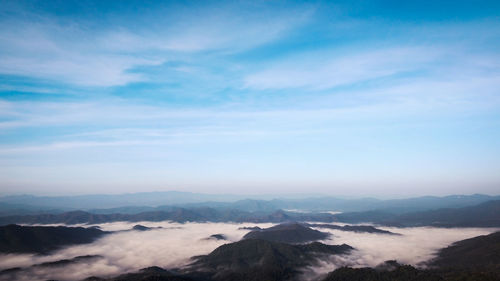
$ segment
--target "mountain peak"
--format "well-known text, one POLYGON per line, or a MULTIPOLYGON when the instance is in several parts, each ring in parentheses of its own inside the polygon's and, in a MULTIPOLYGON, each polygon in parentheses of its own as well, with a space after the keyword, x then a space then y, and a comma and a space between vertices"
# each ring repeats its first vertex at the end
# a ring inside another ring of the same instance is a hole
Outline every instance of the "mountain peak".
POLYGON ((264 229, 254 230, 246 234, 243 238, 246 239, 260 239, 270 241, 288 243, 302 243, 309 242, 317 240, 322 240, 327 238, 331 235, 328 233, 318 231, 299 223, 294 222, 290 223, 281 224, 268 228, 264 229))

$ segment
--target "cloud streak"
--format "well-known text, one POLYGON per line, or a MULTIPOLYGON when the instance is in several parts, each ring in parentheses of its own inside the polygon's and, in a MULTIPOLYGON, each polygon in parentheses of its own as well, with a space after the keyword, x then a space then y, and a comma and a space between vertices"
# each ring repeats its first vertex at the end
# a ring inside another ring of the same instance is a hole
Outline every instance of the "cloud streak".
POLYGON ((139 20, 145 21, 147 26, 138 29, 133 27, 116 24, 122 20, 120 15, 108 16, 116 22, 112 25, 91 23, 87 20, 72 20, 37 13, 21 7, 9 13, 5 13, 6 17, 0 21, 0 70, 1 74, 24 76, 57 81, 66 84, 88 87, 103 87, 116 86, 148 80, 147 74, 136 70, 141 67, 157 66, 169 61, 181 58, 186 54, 194 57, 201 52, 218 51, 233 53, 263 44, 279 37, 289 29, 307 20, 309 12, 284 11, 279 18, 265 13, 258 16, 251 11, 242 17, 234 15, 233 7, 226 6, 219 9, 209 8, 173 13, 169 7, 157 7, 158 11, 142 16, 139 20), (233 30, 238 26, 238 32, 233 30))
POLYGON ((422 70, 428 63, 436 59, 440 51, 427 48, 394 48, 340 56, 337 54, 325 52, 292 57, 281 63, 269 69, 247 76, 244 81, 246 87, 255 88, 260 90, 271 89, 304 88, 315 90, 321 90, 349 84, 364 82, 369 80, 389 77, 406 72, 422 70))

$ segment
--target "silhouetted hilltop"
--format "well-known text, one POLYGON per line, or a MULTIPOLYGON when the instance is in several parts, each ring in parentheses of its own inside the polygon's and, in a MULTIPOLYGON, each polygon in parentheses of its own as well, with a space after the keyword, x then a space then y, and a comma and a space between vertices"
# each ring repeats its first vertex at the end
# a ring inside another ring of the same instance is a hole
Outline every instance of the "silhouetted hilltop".
POLYGON ((134 230, 143 231, 147 231, 152 229, 149 227, 148 227, 138 224, 139 225, 134 225, 132 229, 134 230))
POLYGON ((44 254, 62 247, 72 245, 90 243, 108 233, 96 228, 70 227, 56 226, 58 227, 44 226, 30 226, 8 225, 0 227, 0 252, 5 253, 37 253, 44 254))
POLYGON ((120 281, 147 281, 145 280, 152 281, 191 281, 192 279, 188 277, 174 274, 169 271, 156 266, 145 268, 135 273, 129 273, 125 274, 109 279, 97 279, 97 280, 120 281))
POLYGON ((435 273, 417 269, 412 266, 408 265, 391 264, 391 270, 382 270, 374 268, 358 268, 342 267, 328 274, 322 281, 444 281, 444 279, 439 275, 435 273))
POLYGON ((333 246, 322 244, 318 242, 304 245, 293 245, 257 239, 246 239, 234 243, 222 245, 206 256, 202 256, 196 257, 194 262, 188 271, 192 276, 197 277, 204 276, 214 280, 239 280, 244 281, 271 280, 287 280, 296 275, 302 267, 314 264, 318 258, 328 255, 346 254, 354 248, 347 245, 333 246))
POLYGON ((237 229, 242 230, 259 230, 263 229, 257 226, 253 226, 255 227, 240 227, 237 229))
POLYGON ((361 233, 376 233, 381 234, 396 235, 400 235, 400 234, 376 228, 372 226, 366 225, 345 225, 343 226, 327 224, 308 224, 306 225, 312 227, 325 228, 338 230, 361 233))
POLYGON ((92 260, 100 259, 104 257, 97 255, 86 255, 84 256, 78 256, 71 259, 66 259, 50 262, 46 262, 39 264, 32 265, 35 267, 44 267, 48 268, 60 266, 64 266, 77 263, 86 262, 92 260))
POLYGON ((254 230, 246 234, 242 239, 259 239, 277 242, 288 243, 301 243, 324 239, 328 238, 331 234, 318 231, 310 228, 304 225, 297 223, 287 223, 274 226, 269 228, 263 229, 254 230))
POLYGON ((488 268, 497 270, 500 274, 500 232, 496 232, 491 234, 472 238, 456 242, 446 248, 441 249, 438 253, 438 257, 429 264, 436 267, 444 268, 448 267, 453 268, 488 268))
POLYGON ((499 281, 499 269, 489 268, 490 269, 469 267, 467 268, 446 268, 424 269, 418 269, 410 265, 403 265, 391 262, 389 266, 384 265, 373 268, 358 268, 342 267, 331 272, 321 281, 499 281))
POLYGON ((214 234, 210 236, 204 239, 208 240, 227 240, 227 239, 226 235, 222 234, 214 234))
POLYGON ((91 262, 103 258, 102 256, 98 255, 86 255, 84 256, 78 256, 71 259, 64 259, 56 261, 46 262, 38 264, 35 264, 31 266, 22 268, 23 267, 19 267, 11 268, 0 271, 0 280, 11 280, 26 279, 24 278, 20 278, 19 274, 24 273, 27 275, 33 276, 35 271, 42 269, 50 269, 56 267, 63 267, 79 263, 91 262))

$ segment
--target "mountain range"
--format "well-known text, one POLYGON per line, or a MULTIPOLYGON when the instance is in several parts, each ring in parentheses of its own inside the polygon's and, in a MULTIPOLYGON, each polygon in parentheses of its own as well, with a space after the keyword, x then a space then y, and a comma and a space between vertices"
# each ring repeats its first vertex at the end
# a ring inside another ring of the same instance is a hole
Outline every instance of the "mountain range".
MULTIPOLYGON (((73 211, 64 213, 9 216, 0 217, 0 225, 17 224, 54 224, 58 223, 67 224, 95 224, 108 222, 123 221, 135 222, 142 221, 163 221, 168 220, 178 222, 253 222, 257 223, 266 222, 278 223, 295 221, 302 222, 307 221, 328 223, 332 222, 359 223, 367 222, 387 226, 409 227, 420 226, 455 227, 500 227, 500 200, 492 200, 477 205, 458 208, 446 208, 397 214, 381 210, 374 210, 362 212, 352 212, 336 214, 321 212, 299 212, 279 210, 251 212, 234 209, 200 207, 192 208, 169 207, 159 211, 153 211, 138 213, 123 213, 99 214, 82 211, 73 211)), ((354 231, 354 229, 346 227, 338 230, 354 231)), ((368 231, 368 227, 363 230, 368 231)), ((359 226, 356 230, 360 231, 359 226)))
POLYGON ((67 224, 94 224, 119 221, 139 222, 140 221, 164 221, 166 220, 178 222, 253 222, 257 223, 264 222, 270 222, 277 223, 291 221, 307 221, 330 222, 334 221, 334 215, 326 213, 301 213, 287 212, 280 210, 269 212, 249 212, 232 209, 195 208, 191 209, 173 207, 167 210, 146 212, 135 214, 123 214, 119 213, 109 214, 95 214, 83 211, 76 211, 54 214, 26 215, 0 217, 0 225, 15 224, 54 224, 58 223, 67 224))
POLYGON ((293 197, 289 195, 260 195, 262 196, 205 194, 171 191, 166 192, 158 192, 106 195, 54 196, 44 196, 22 195, 0 197, 0 216, 20 215, 67 212, 77 210, 82 210, 97 214, 109 214, 113 213, 132 214, 144 212, 163 211, 173 207, 177 207, 190 209, 205 207, 219 209, 233 209, 250 212, 263 211, 269 212, 281 209, 286 210, 297 210, 315 212, 333 211, 348 212, 357 212, 373 210, 381 210, 385 212, 397 214, 443 208, 456 208, 474 205, 493 200, 500 200, 500 196, 493 196, 477 194, 471 195, 454 195, 442 197, 428 196, 403 199, 396 199, 384 200, 371 198, 351 199, 344 199, 326 196, 297 195, 293 197))
POLYGON ((338 221, 350 223, 372 222, 380 225, 404 227, 426 226, 449 227, 500 227, 500 200, 492 200, 477 205, 458 208, 444 208, 433 210, 400 214, 395 214, 378 210, 363 212, 343 213, 335 216, 338 221))

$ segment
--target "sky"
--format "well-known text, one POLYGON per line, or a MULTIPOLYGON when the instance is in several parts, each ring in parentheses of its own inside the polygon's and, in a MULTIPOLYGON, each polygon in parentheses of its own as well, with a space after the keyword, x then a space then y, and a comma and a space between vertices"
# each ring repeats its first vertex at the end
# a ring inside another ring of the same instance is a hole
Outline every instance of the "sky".
POLYGON ((29 193, 51 195, 175 190, 195 192, 248 194, 263 193, 317 193, 342 196, 402 196, 482 193, 500 195, 500 1, 91 1, 55 1, 3 1, 0 5, 0 195, 29 193))

